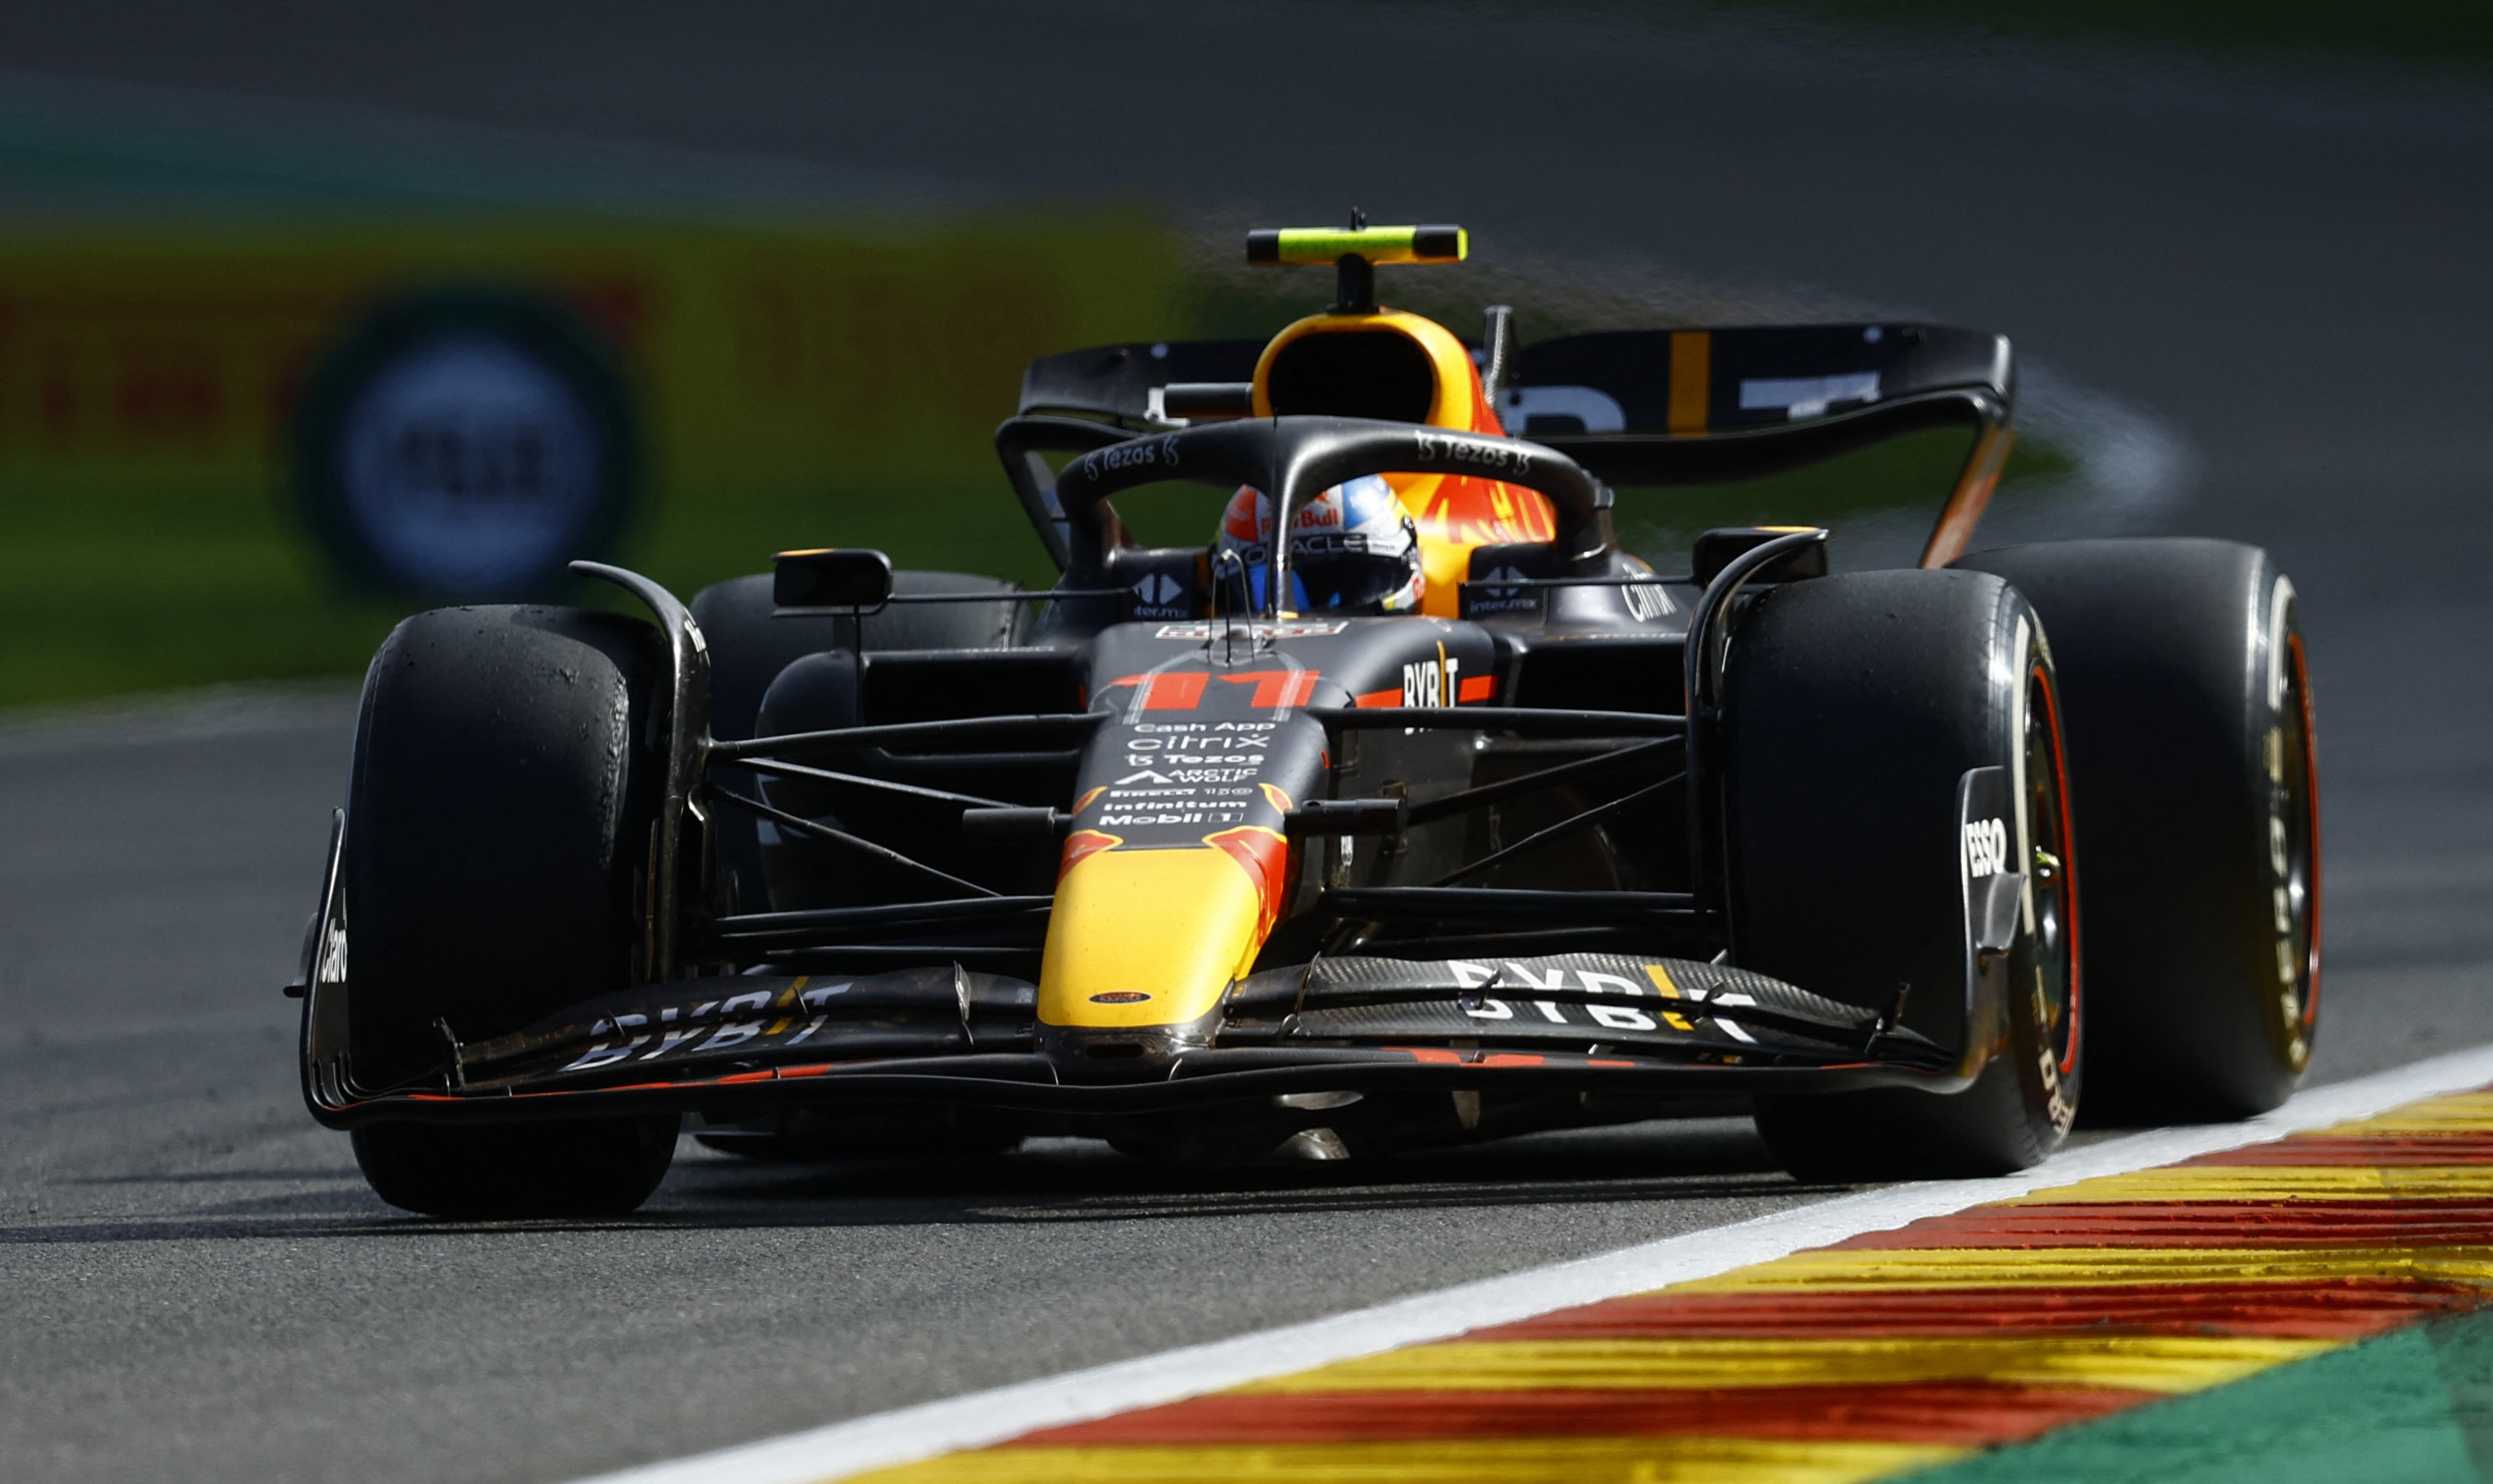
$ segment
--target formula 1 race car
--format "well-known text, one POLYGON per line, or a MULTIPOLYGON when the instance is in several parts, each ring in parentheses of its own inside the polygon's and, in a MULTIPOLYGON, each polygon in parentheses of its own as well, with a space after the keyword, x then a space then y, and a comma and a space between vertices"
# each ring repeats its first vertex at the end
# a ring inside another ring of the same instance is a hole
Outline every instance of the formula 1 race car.
POLYGON ((1037 361, 996 442, 1020 502, 1064 575, 1052 590, 892 567, 872 549, 804 549, 683 604, 650 580, 591 563, 657 619, 557 607, 468 607, 418 613, 384 641, 366 679, 350 787, 302 965, 304 1092, 387 1202, 447 1216, 629 1210, 656 1187, 687 1117, 708 1143, 758 1154, 852 1156, 1006 1148, 1031 1134, 1096 1135, 1133 1154, 1182 1159, 1327 1158, 1651 1116, 1753 1113, 1774 1157, 1808 1180, 1973 1174, 2029 1166, 2062 1141, 2088 1079, 2125 1114, 2241 1115, 2281 1102, 2305 1066, 2318 1007, 2319 854, 2310 695, 2294 590, 2260 549, 2208 540, 2083 541, 1966 553, 2010 448, 2011 350, 1999 336, 1906 323, 1605 332, 1518 345, 1500 309, 1479 343, 1374 301, 1378 266, 1460 260, 1460 228, 1354 226, 1250 233, 1250 261, 1335 267, 1337 301, 1267 341, 1113 345, 1037 361), (1712 529, 1668 576, 1620 549, 1612 492, 1755 478, 1915 430, 1955 427, 1971 442, 1916 569, 1830 573, 1824 528, 1712 529), (1216 542, 1148 549, 1119 515, 1186 483, 1230 496, 1216 542))

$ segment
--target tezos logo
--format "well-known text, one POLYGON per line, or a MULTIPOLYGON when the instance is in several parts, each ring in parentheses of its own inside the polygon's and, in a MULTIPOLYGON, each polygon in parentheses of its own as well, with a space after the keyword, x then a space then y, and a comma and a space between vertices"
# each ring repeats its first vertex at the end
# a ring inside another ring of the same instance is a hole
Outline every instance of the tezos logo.
POLYGON ((1157 463, 1173 467, 1179 463, 1176 436, 1172 434, 1156 439, 1136 439, 1098 450, 1084 459, 1095 475, 1128 467, 1157 463))
POLYGON ((1530 456, 1522 450, 1491 444, 1477 444, 1427 432, 1415 433, 1415 454, 1422 461, 1432 462, 1443 460, 1476 464, 1502 472, 1528 474, 1532 466, 1530 456))
POLYGON ((1968 874, 1970 877, 1978 878, 2005 872, 2008 868, 2008 838, 2004 823, 2000 818, 1968 821, 1964 827, 1968 874))

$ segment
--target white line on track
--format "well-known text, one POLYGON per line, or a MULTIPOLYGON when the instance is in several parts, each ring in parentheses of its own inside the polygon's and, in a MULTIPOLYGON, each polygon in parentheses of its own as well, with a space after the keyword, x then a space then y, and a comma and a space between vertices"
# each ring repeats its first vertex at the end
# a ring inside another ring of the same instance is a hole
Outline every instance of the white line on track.
POLYGON ((1886 1186, 1735 1224, 1411 1296, 1355 1312, 897 1410, 697 1456, 604 1474, 582 1484, 808 1484, 996 1442, 1037 1428, 1074 1423, 1396 1348, 1697 1278, 2052 1185, 2144 1169, 2376 1113, 2410 1101, 2493 1083, 2493 1045, 2458 1052, 2365 1078, 2304 1091, 2274 1113, 2239 1123, 2162 1129, 2111 1140, 2069 1151, 2014 1177, 1886 1186))

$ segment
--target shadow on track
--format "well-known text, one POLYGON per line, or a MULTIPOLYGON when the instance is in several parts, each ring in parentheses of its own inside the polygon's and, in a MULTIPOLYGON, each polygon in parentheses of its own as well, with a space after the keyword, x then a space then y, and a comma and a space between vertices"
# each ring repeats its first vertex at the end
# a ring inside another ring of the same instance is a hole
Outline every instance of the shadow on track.
POLYGON ((160 1216, 0 1227, 0 1246, 580 1231, 676 1231, 1046 1224, 1539 1205, 1773 1199, 1812 1193, 1774 1167, 1745 1118, 1539 1134, 1472 1147, 1344 1162, 1272 1162, 1217 1168, 1162 1165, 1122 1155, 1092 1140, 1036 1139, 1014 1153, 982 1158, 796 1162, 757 1162, 684 1143, 675 1171, 650 1204, 631 1216, 603 1221, 446 1222, 391 1212, 373 1198, 352 1167, 209 1171, 90 1177, 80 1184, 210 1187, 219 1195, 257 1182, 282 1188, 189 1204, 160 1216))

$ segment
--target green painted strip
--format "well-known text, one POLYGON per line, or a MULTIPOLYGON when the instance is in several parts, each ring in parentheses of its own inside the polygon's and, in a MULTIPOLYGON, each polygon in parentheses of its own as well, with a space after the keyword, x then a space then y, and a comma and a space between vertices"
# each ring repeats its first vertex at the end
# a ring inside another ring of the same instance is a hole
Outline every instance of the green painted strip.
POLYGON ((2493 1477, 2493 1310, 2404 1329, 2210 1390, 2063 1429, 2042 1439, 1908 1476, 1918 1484, 1987 1484, 2057 1479, 2110 1484, 2337 1484, 2355 1480, 2395 1480, 2402 1484, 2467 1484, 2493 1477))

